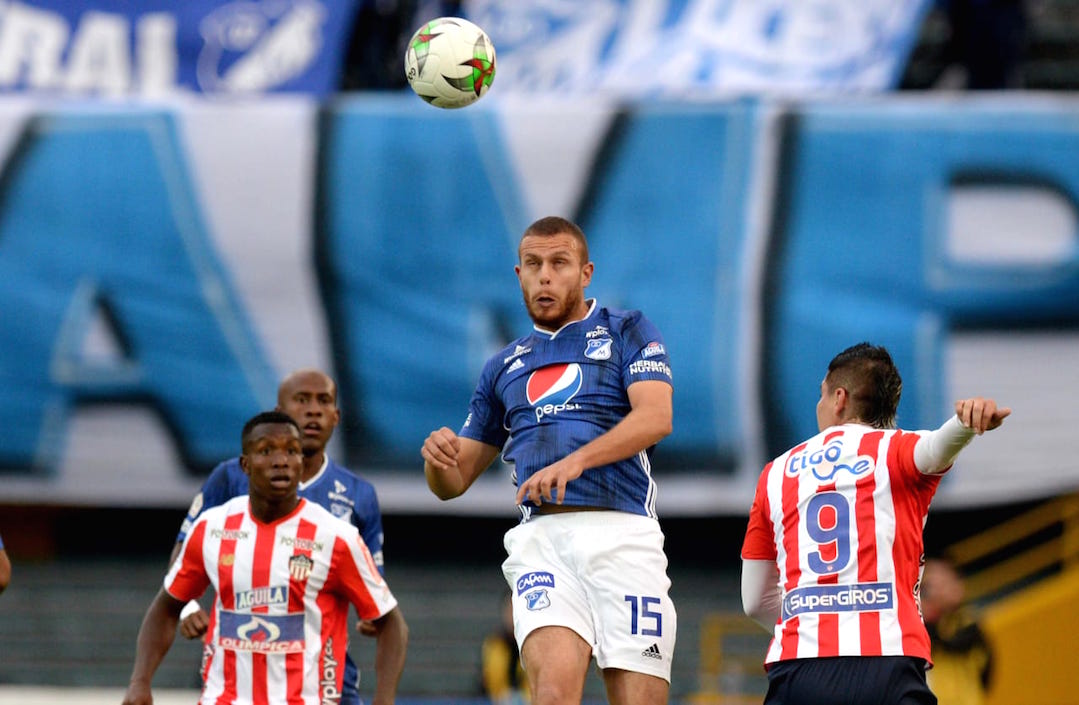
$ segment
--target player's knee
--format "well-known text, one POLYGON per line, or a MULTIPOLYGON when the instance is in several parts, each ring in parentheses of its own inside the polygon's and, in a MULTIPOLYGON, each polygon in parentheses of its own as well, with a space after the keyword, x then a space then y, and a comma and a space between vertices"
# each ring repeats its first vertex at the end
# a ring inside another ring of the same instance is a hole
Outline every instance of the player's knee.
POLYGON ((532 694, 532 705, 576 705, 581 702, 583 695, 583 683, 578 684, 565 679, 553 678, 547 678, 540 682, 531 684, 532 694))

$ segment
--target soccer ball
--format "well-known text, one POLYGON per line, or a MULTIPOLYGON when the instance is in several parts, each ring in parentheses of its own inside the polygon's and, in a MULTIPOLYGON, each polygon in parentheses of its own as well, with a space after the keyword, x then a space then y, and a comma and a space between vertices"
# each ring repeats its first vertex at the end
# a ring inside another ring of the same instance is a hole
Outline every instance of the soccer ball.
POLYGON ((482 97, 492 84, 495 74, 495 49, 487 34, 478 26, 464 19, 455 17, 441 17, 425 23, 411 38, 405 53, 405 72, 410 85, 416 94, 433 106, 452 109, 467 106, 482 97))

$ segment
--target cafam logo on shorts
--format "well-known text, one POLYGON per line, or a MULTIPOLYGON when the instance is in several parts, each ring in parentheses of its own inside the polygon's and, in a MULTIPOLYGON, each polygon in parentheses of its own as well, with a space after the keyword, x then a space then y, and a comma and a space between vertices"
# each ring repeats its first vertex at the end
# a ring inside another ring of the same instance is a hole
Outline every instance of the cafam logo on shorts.
POLYGON ((520 595, 536 587, 555 587, 555 580, 552 573, 544 571, 532 571, 522 576, 518 579, 516 584, 517 594, 520 595))
POLYGON ((581 366, 577 363, 561 363, 546 366, 536 370, 529 376, 526 387, 527 401, 534 407, 537 422, 545 416, 552 416, 567 410, 581 409, 580 404, 570 403, 582 386, 583 374, 581 366))

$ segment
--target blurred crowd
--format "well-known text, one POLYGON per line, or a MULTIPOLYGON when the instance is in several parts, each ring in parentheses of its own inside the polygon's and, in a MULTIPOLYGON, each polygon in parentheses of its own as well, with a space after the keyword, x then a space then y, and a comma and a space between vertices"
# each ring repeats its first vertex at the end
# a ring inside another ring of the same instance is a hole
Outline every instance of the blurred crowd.
POLYGON ((903 83, 909 88, 984 90, 1018 89, 1024 87, 1022 65, 1030 44, 1030 12, 1025 0, 935 0, 924 22, 921 40, 914 52, 903 83))
POLYGON ((341 87, 342 91, 379 90, 392 90, 407 86, 403 66, 403 58, 406 44, 414 32, 422 22, 436 17, 461 15, 462 11, 460 0, 362 0, 357 12, 342 72, 341 87))

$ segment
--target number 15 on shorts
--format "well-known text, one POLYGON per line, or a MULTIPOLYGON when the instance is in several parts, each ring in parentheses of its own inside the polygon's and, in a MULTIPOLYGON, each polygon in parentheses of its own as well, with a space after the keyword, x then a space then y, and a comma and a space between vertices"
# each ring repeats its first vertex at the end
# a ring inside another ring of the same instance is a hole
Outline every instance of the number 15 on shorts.
POLYGON ((624 600, 630 604, 630 634, 639 635, 661 637, 663 632, 662 613, 658 611, 653 611, 654 607, 660 605, 662 600, 658 597, 648 596, 625 595, 624 600))

